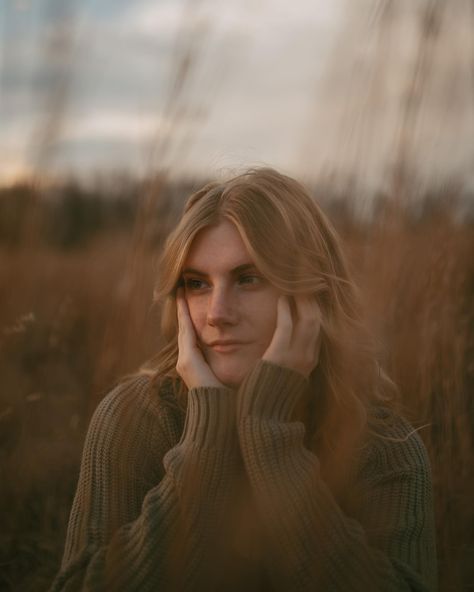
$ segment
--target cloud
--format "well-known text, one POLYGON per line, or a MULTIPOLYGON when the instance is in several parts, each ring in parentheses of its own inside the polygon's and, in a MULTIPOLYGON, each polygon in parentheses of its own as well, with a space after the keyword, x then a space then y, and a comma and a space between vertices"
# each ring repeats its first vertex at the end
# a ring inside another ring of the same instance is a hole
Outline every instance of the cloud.
MULTIPOLYGON (((33 28, 34 19, 30 18, 28 27, 17 25, 22 34, 9 42, 10 57, 5 66, 4 79, 7 83, 2 113, 10 122, 10 134, 22 135, 26 146, 47 115, 49 98, 54 106, 55 83, 60 83, 61 71, 67 71, 68 83, 63 114, 64 120, 58 128, 60 136, 52 139, 62 154, 56 155, 59 162, 78 157, 84 167, 88 157, 95 164, 115 160, 117 166, 128 164, 129 160, 120 161, 115 158, 123 150, 98 152, 97 145, 108 146, 112 141, 127 143, 130 137, 146 145, 153 130, 168 129, 162 110, 175 73, 169 69, 173 60, 194 33, 200 43, 194 71, 188 77, 189 87, 182 103, 188 119, 178 118, 198 134, 193 113, 209 110, 211 127, 201 136, 204 141, 213 139, 218 150, 227 143, 235 145, 234 137, 257 145, 265 140, 265 130, 284 105, 290 105, 292 95, 297 95, 307 68, 312 69, 318 61, 317 53, 308 60, 311 49, 321 50, 325 29, 338 12, 323 2, 303 2, 297 12, 281 0, 254 2, 229 2, 224 6, 214 1, 200 4, 201 8, 195 15, 184 12, 184 2, 168 0, 160 2, 118 3, 92 2, 85 6, 77 4, 70 53, 57 63, 38 61, 38 49, 61 19, 61 14, 50 14, 50 21, 37 15, 37 30, 33 28), (94 151, 84 148, 88 142, 95 145, 94 151), (315 33, 312 41, 308 41, 308 31, 315 33)), ((186 133, 181 122, 180 133, 186 133)), ((292 117, 285 116, 291 126, 292 117)))
POLYGON ((78 141, 82 142, 93 141, 98 137, 105 141, 122 140, 126 138, 134 139, 139 141, 150 140, 158 132, 167 133, 171 125, 169 121, 150 112, 143 113, 116 111, 97 111, 83 116, 74 120, 69 120, 66 125, 61 136, 63 140, 72 143, 78 141))
MULTIPOLYGON (((39 3, 28 3, 29 8, 8 15, 15 33, 5 37, 6 56, 1 75, 3 93, 0 111, 10 162, 25 163, 38 129, 51 117, 60 119, 54 143, 54 166, 86 171, 88 167, 117 167, 143 172, 154 142, 173 130, 175 137, 169 156, 175 171, 211 171, 221 164, 262 161, 303 172, 316 171, 325 164, 339 170, 357 167, 371 178, 385 174, 391 159, 405 90, 404 80, 412 67, 417 43, 417 26, 409 0, 399 0, 390 30, 384 32, 373 0, 348 1, 300 0, 296 5, 286 0, 202 0, 193 4, 180 0, 100 0, 91 0, 87 3, 72 3, 70 13, 40 14, 39 3), (68 52, 51 53, 49 41, 68 29, 72 32, 68 52), (183 87, 176 85, 178 67, 186 71, 183 87), (62 92, 62 102, 55 99, 62 92)), ((436 55, 436 70, 422 107, 416 135, 420 168, 450 170, 472 160, 472 109, 461 81, 468 76, 466 44, 472 35, 461 22, 462 9, 446 18, 442 45, 436 55)), ((458 9, 468 1, 456 0, 458 9)))

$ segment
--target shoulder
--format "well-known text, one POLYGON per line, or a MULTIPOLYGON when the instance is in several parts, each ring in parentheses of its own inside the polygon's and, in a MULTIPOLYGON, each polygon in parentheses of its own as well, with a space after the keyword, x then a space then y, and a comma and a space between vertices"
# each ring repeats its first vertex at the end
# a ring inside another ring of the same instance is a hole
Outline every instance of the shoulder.
POLYGON ((170 440, 173 426, 176 422, 176 417, 171 415, 166 401, 173 397, 171 386, 168 382, 162 381, 160 385, 156 385, 150 377, 145 375, 135 375, 124 380, 117 385, 101 400, 92 417, 89 427, 87 439, 103 444, 109 448, 114 446, 118 450, 123 447, 124 443, 141 442, 150 444, 157 439, 170 440))
POLYGON ((126 379, 122 381, 106 394, 97 407, 93 416, 93 420, 99 420, 106 423, 117 424, 133 415, 138 415, 152 413, 159 410, 159 399, 156 390, 152 388, 151 380, 148 376, 137 375, 126 379))
POLYGON ((126 378, 121 381, 111 390, 106 394, 97 407, 95 414, 103 414, 113 416, 118 414, 120 415, 125 411, 131 413, 160 413, 177 402, 173 390, 172 381, 166 378, 159 381, 147 375, 142 374, 138 374, 126 378))
POLYGON ((357 503, 356 516, 366 532, 370 545, 387 554, 400 575, 405 575, 407 581, 425 582, 426 589, 434 589, 436 580, 436 559, 434 509, 431 473, 427 452, 420 435, 407 420, 389 409, 378 408, 373 410, 375 415, 374 427, 364 450, 365 456, 361 472, 360 489, 356 487, 357 503))
POLYGON ((405 418, 386 407, 374 407, 371 411, 371 422, 372 428, 365 447, 362 452, 360 468, 362 476, 371 479, 376 479, 382 475, 389 473, 403 474, 427 481, 431 481, 431 472, 429 458, 424 443, 418 432, 405 418))

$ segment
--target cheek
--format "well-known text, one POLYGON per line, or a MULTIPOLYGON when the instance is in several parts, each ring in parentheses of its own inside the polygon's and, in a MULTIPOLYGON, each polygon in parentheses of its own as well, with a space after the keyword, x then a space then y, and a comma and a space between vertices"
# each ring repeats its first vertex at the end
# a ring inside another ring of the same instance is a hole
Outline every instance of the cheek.
POLYGON ((192 298, 187 300, 188 309, 193 326, 198 335, 200 335, 205 322, 206 316, 206 312, 205 307, 199 299, 194 299, 192 298))

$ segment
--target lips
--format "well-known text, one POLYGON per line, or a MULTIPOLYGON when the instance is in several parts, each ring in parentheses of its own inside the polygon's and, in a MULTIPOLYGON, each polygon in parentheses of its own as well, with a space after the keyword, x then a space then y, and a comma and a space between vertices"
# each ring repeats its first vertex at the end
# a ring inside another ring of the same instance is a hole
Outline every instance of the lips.
POLYGON ((214 351, 222 353, 230 353, 237 350, 245 344, 245 342, 234 340, 216 340, 209 343, 208 346, 214 351))

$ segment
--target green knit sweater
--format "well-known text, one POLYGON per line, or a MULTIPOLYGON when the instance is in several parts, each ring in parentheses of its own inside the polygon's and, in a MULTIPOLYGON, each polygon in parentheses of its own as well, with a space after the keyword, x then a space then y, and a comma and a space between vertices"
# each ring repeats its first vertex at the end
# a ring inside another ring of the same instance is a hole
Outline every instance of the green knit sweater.
POLYGON ((264 591, 419 591, 436 589, 436 561, 430 469, 424 445, 405 420, 396 417, 383 438, 373 438, 361 457, 354 486, 362 492, 353 512, 343 510, 322 478, 317 456, 303 445, 305 426, 291 416, 309 383, 300 373, 260 360, 236 392, 228 388, 203 387, 189 390, 186 415, 164 403, 174 398, 170 387, 158 393, 148 377, 138 376, 116 387, 99 405, 91 421, 84 449, 79 481, 70 517, 62 566, 50 592, 88 591, 125 592, 211 590, 251 592, 264 591))

